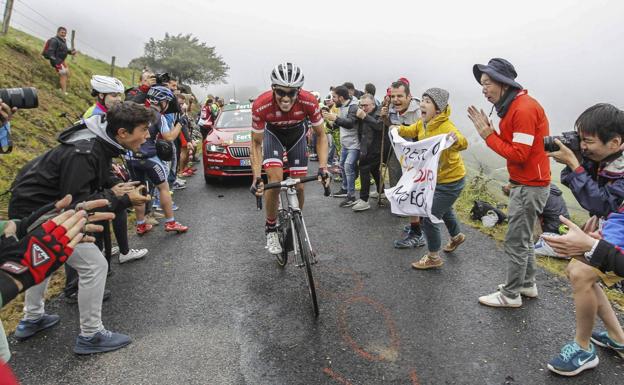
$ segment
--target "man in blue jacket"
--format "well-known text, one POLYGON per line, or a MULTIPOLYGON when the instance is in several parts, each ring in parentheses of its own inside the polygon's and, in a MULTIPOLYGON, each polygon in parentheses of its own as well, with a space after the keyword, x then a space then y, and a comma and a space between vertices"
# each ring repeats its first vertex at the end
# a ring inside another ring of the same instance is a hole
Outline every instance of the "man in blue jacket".
POLYGON ((587 369, 596 367, 599 361, 594 344, 613 349, 624 359, 624 333, 606 295, 599 284, 599 280, 610 286, 624 279, 624 256, 621 249, 624 245, 624 221, 620 212, 624 198, 624 157, 621 149, 624 137, 624 112, 609 104, 598 104, 589 108, 580 115, 575 124, 580 140, 581 158, 558 140, 554 140, 560 149, 548 154, 557 161, 568 166, 561 172, 561 181, 570 189, 580 205, 588 211, 592 217, 583 230, 599 239, 602 232, 603 241, 590 237, 569 221, 560 216, 561 221, 570 227, 570 233, 562 237, 543 237, 558 254, 579 257, 570 262, 566 271, 573 288, 576 313, 576 335, 574 341, 565 345, 558 356, 549 362, 548 367, 553 372, 567 376, 573 376, 587 369), (596 315, 605 323, 606 331, 592 333, 596 315), (566 242, 581 239, 580 247, 569 247, 566 242))

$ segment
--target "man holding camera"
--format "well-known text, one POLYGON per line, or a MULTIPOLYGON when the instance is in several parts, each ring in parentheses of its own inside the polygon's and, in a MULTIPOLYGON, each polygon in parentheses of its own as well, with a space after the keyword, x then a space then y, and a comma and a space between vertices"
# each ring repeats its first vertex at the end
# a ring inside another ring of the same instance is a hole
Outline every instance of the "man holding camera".
POLYGON ((537 297, 538 293, 535 281, 536 266, 533 245, 533 232, 535 221, 544 208, 549 195, 550 173, 550 163, 543 146, 543 138, 549 135, 549 124, 544 110, 536 100, 530 97, 525 89, 515 81, 517 74, 512 64, 502 58, 493 58, 486 65, 478 64, 473 65, 473 73, 486 98, 493 106, 501 120, 499 125, 500 133, 495 132, 492 122, 484 111, 472 106, 468 108, 469 117, 480 135, 491 149, 506 159, 511 187, 508 213, 509 223, 504 245, 504 251, 507 258, 507 275, 505 284, 499 285, 499 291, 479 298, 481 304, 494 307, 516 308, 522 305, 521 295, 531 298, 537 297))
MULTIPOLYGON (((150 111, 132 102, 125 102, 113 106, 106 115, 106 119, 96 115, 62 132, 59 136, 60 144, 28 163, 19 173, 12 186, 12 197, 9 204, 9 214, 11 218, 23 218, 45 205, 63 198, 67 194, 71 194, 76 202, 104 198, 110 202, 105 211, 115 211, 135 205, 143 204, 150 199, 142 194, 146 186, 133 187, 130 191, 115 192, 111 189, 113 183, 110 177, 112 158, 123 154, 128 150, 137 151, 149 135, 148 126, 153 117, 150 111)), ((101 310, 108 265, 100 250, 92 243, 76 245, 74 253, 67 263, 78 271, 79 279, 78 302, 81 332, 76 341, 74 352, 78 354, 90 354, 116 350, 132 342, 128 336, 106 330, 101 322, 101 310)), ((47 280, 26 290, 24 316, 14 335, 19 339, 26 339, 58 322, 58 316, 45 314, 43 301, 47 280)))
POLYGON ((597 104, 584 111, 576 121, 576 132, 565 133, 559 138, 552 138, 553 145, 549 150, 556 150, 548 154, 557 161, 568 166, 561 172, 561 181, 570 189, 580 205, 588 211, 592 217, 582 230, 569 221, 560 218, 571 230, 563 237, 543 237, 556 252, 578 258, 571 261, 566 270, 573 288, 576 313, 576 335, 574 341, 565 345, 559 355, 549 362, 548 369, 562 375, 573 376, 587 369, 597 366, 599 361, 594 344, 612 349, 624 358, 624 332, 604 292, 598 283, 601 279, 608 287, 624 279, 624 256, 621 251, 624 245, 622 203, 624 199, 624 157, 621 150, 624 139, 624 112, 609 104, 597 104), (596 315, 605 323, 606 331, 592 333, 596 315))

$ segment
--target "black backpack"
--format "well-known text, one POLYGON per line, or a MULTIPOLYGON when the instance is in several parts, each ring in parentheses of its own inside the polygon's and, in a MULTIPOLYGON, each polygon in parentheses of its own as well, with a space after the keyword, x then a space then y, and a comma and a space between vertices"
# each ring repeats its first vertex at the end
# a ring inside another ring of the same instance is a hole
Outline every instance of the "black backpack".
POLYGON ((498 218, 497 224, 504 222, 507 218, 505 214, 500 210, 489 203, 485 201, 479 200, 475 200, 472 208, 470 212, 470 218, 473 220, 479 220, 488 213, 489 210, 493 211, 497 214, 498 218))

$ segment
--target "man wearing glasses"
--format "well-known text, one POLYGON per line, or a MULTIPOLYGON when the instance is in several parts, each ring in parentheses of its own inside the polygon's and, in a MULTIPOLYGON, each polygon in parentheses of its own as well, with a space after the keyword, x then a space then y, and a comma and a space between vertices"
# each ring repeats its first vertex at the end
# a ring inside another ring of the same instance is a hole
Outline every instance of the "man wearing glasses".
POLYGON ((367 93, 362 96, 359 101, 359 107, 356 113, 358 131, 360 135, 359 172, 361 182, 360 197, 352 207, 352 211, 364 211, 370 209, 370 205, 368 202, 369 197, 377 198, 379 193, 383 192, 383 183, 380 176, 381 150, 381 146, 383 131, 383 122, 380 116, 380 112, 373 95, 367 93), (370 184, 371 174, 373 177, 377 191, 370 193, 370 184))
MULTIPOLYGON (((306 176, 308 163, 306 133, 309 120, 317 137, 317 151, 319 163, 319 175, 325 183, 329 183, 327 168, 328 143, 324 130, 324 122, 317 99, 309 92, 301 89, 304 82, 304 75, 297 65, 287 62, 276 66, 271 73, 272 89, 260 95, 254 102, 252 108, 252 140, 250 157, 254 181, 251 190, 258 196, 264 195, 264 187, 261 176, 263 166, 269 183, 282 181, 284 161, 287 160, 291 177, 306 176)), ((276 230, 279 188, 266 191, 266 223, 267 248, 270 254, 278 254, 282 252, 276 230)), ((297 188, 300 207, 304 206, 304 191, 303 184, 299 184, 297 188)))

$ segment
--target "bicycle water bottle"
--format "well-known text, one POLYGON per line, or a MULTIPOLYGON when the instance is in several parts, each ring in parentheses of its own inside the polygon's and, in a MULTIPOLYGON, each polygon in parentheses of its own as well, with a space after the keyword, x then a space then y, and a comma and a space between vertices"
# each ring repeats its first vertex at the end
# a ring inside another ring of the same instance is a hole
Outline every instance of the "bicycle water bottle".
POLYGON ((287 189, 287 198, 290 206, 294 209, 299 209, 299 204, 297 196, 297 192, 295 188, 291 189, 287 189))

